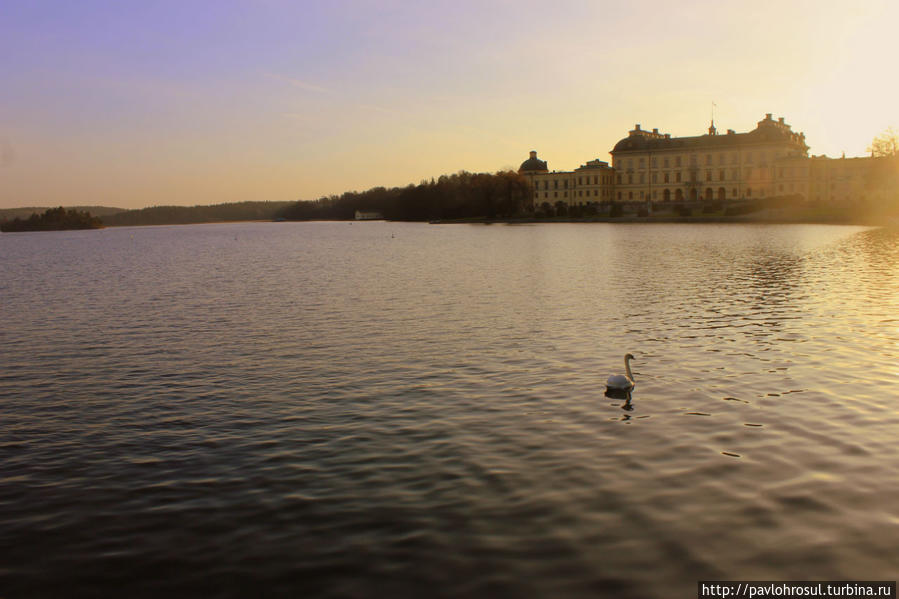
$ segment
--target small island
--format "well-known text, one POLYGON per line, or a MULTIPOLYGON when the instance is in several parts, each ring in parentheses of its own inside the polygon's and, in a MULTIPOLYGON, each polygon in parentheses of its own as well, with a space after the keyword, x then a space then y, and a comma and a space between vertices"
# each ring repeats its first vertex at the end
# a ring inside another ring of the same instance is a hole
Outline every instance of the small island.
POLYGON ((46 231, 96 229, 104 227, 103 222, 99 217, 92 216, 89 212, 84 212, 72 209, 68 210, 62 207, 49 209, 41 214, 34 213, 26 219, 16 218, 6 221, 0 222, 0 231, 9 232, 46 231))

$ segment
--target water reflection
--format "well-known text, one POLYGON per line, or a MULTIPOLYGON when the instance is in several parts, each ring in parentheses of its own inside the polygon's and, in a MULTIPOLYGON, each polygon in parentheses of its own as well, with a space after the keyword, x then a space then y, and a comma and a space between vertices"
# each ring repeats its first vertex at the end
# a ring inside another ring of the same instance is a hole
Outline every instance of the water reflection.
POLYGON ((899 451, 895 445, 899 236, 894 232, 835 227, 633 226, 432 227, 413 224, 248 224, 0 236, 0 315, 5 324, 0 365, 0 584, 9 596, 59 596, 72 587, 102 597, 144 581, 151 566, 165 571, 157 595, 239 596, 211 580, 286 595, 360 595, 390 580, 394 596, 418 595, 441 588, 444 596, 598 596, 658 598, 689 595, 702 578, 886 578, 895 573, 899 451), (597 399, 598 372, 619 361, 624 347, 634 348, 647 367, 639 393, 612 389, 597 399))
POLYGON ((607 388, 605 392, 605 396, 614 399, 623 399, 627 401, 622 405, 622 409, 629 410, 633 410, 632 401, 632 391, 629 389, 619 389, 607 388))

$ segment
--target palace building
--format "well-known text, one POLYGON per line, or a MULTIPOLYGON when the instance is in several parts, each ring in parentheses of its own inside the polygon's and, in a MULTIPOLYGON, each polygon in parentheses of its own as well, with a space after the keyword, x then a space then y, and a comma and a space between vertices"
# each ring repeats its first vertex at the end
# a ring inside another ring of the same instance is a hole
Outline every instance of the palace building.
POLYGON ((574 171, 549 172, 546 162, 538 159, 536 151, 530 151, 530 158, 523 163, 519 169, 519 173, 525 176, 531 184, 533 192, 531 210, 542 204, 556 205, 561 202, 568 206, 605 202, 614 200, 614 171, 608 163, 597 159, 589 161, 574 171))
POLYGON ((787 172, 778 168, 783 160, 806 158, 808 149, 803 133, 794 133, 782 117, 775 121, 769 112, 753 131, 739 134, 732 130, 719 136, 713 122, 706 135, 674 138, 655 129, 651 132, 642 130, 639 124, 623 139, 617 143, 611 152, 616 173, 616 199, 623 201, 682 201, 742 199, 773 196, 782 179, 778 174, 787 172))
POLYGON ((537 158, 536 150, 520 167, 519 173, 527 177, 532 187, 533 208, 548 205, 580 206, 612 201, 643 204, 649 207, 656 202, 723 202, 781 197, 826 202, 849 202, 862 200, 873 192, 873 185, 896 160, 876 158, 833 159, 824 157, 809 157, 804 133, 795 131, 781 118, 776 119, 769 113, 748 133, 738 133, 731 129, 719 135, 713 120, 706 134, 692 137, 673 137, 656 129, 644 130, 639 123, 611 149, 612 165, 596 159, 572 171, 549 171, 546 162, 537 158))

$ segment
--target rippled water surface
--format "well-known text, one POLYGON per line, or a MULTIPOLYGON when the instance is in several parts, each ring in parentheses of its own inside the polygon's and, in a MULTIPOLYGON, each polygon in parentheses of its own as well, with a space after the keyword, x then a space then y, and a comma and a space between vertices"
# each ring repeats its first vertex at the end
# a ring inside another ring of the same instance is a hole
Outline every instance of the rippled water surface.
POLYGON ((816 226, 684 225, 433 225, 372 223, 256 223, 0 235, 0 596, 290 596, 691 597, 699 579, 896 579, 899 549, 899 234, 896 230, 816 226), (630 404, 603 395, 607 374, 623 372, 622 355, 631 351, 637 386, 630 404))

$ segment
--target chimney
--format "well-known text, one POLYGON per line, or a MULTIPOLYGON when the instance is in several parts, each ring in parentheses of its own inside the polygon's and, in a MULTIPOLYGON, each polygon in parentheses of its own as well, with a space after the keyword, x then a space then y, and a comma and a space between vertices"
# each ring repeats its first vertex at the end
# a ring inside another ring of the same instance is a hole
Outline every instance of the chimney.
POLYGON ((784 117, 779 117, 779 119, 778 120, 780 124, 785 124, 784 121, 784 117))
POLYGON ((766 120, 773 120, 773 114, 771 113, 766 113, 766 120))
POLYGON ((535 159, 537 156, 537 152, 533 150, 529 153, 531 159, 535 159))
POLYGON ((667 133, 663 135, 665 139, 670 139, 670 135, 671 134, 667 133))
POLYGON ((728 129, 727 132, 728 135, 735 135, 735 130, 731 129, 728 129))
POLYGON ((641 129, 641 125, 639 124, 635 124, 635 130, 640 131, 641 129))
POLYGON ((658 128, 653 128, 653 134, 654 134, 658 135, 659 133, 659 132, 658 128))

